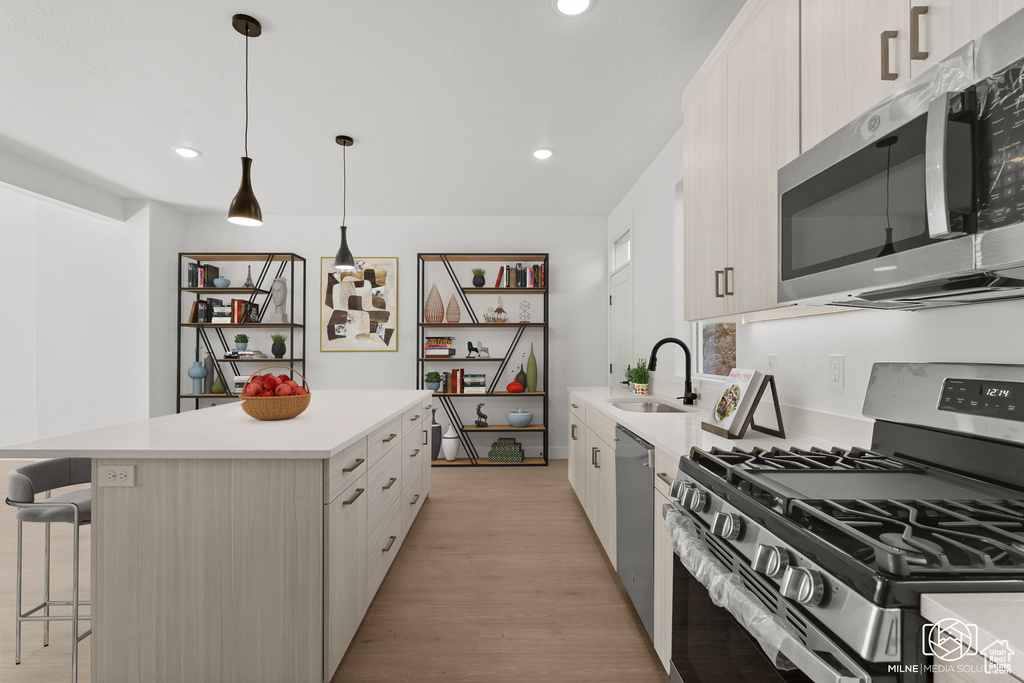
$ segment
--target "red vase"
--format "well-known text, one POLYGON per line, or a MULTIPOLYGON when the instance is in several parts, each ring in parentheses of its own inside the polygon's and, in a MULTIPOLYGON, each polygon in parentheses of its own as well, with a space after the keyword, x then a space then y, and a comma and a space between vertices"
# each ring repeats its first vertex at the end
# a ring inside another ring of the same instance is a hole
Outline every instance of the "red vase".
POLYGON ((514 381, 508 384, 506 388, 509 393, 520 393, 524 391, 524 386, 517 381, 514 381))

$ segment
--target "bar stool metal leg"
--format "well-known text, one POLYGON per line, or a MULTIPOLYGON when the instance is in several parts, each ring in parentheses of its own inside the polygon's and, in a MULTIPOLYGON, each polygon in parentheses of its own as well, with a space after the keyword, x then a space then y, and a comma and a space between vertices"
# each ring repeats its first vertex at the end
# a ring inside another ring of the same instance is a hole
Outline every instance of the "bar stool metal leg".
POLYGON ((73 544, 73 567, 72 622, 72 683, 77 683, 78 663, 78 647, 79 639, 78 634, 79 614, 79 512, 76 506, 73 530, 74 535, 73 544))
MULTIPOLYGON (((51 527, 50 523, 45 523, 44 559, 43 590, 43 600, 45 605, 44 614, 48 618, 50 615, 50 553, 50 541, 51 527)), ((43 644, 46 648, 49 643, 49 620, 43 622, 43 644)), ((47 495, 48 499, 51 496, 47 495)))
POLYGON ((23 523, 19 519, 17 534, 16 601, 16 631, 15 654, 15 665, 20 664, 21 628, 22 620, 22 553, 23 531, 23 523))

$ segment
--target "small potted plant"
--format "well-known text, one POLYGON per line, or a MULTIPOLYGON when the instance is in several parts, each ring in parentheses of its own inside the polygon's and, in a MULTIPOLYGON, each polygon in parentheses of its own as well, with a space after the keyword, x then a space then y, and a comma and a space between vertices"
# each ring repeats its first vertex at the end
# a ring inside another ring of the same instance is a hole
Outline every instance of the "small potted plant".
POLYGON ((271 350, 275 358, 282 358, 286 351, 286 347, 285 343, 286 337, 281 334, 271 334, 272 342, 271 350))
POLYGON ((485 283, 484 274, 485 276, 485 269, 475 268, 471 270, 473 274, 472 284, 476 287, 483 287, 485 283))
POLYGON ((234 340, 236 345, 236 349, 240 351, 246 349, 249 339, 247 335, 243 333, 240 333, 235 336, 234 340))
POLYGON ((431 371, 426 374, 425 379, 425 385, 427 389, 436 392, 440 387, 441 377, 439 373, 435 371, 431 371))
POLYGON ((640 395, 647 395, 649 392, 649 372, 645 358, 640 358, 637 362, 637 366, 631 370, 631 377, 634 387, 634 393, 640 395))

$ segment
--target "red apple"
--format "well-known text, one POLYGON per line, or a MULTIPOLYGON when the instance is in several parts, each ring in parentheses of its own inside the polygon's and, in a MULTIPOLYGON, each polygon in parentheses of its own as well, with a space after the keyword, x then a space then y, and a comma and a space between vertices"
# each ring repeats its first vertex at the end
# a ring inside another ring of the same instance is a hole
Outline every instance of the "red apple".
POLYGON ((281 382, 278 378, 272 375, 267 375, 263 377, 262 383, 267 391, 273 391, 281 382))
POLYGON ((298 383, 293 380, 288 379, 284 384, 291 386, 293 390, 299 387, 298 383))
POLYGON ((290 376, 286 374, 281 374, 276 377, 283 383, 286 383, 291 380, 290 376))
POLYGON ((293 389, 294 396, 295 395, 303 395, 307 394, 307 390, 305 388, 301 387, 297 387, 293 389))
POLYGON ((272 397, 276 394, 272 391, 266 391, 259 395, 262 397, 272 397))
POLYGON ((254 383, 250 383, 245 386, 244 391, 244 395, 249 396, 257 396, 263 392, 262 386, 254 383))
POLYGON ((277 396, 288 396, 293 394, 292 388, 288 385, 283 383, 277 386, 274 391, 277 396))

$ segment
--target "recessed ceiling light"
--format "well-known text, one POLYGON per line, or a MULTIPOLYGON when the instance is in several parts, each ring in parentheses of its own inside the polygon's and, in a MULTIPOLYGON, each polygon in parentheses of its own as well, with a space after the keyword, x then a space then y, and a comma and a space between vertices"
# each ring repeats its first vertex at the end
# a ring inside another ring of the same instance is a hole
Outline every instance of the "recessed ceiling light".
POLYGON ((554 154, 553 150, 545 148, 541 148, 533 151, 533 155, 536 159, 543 160, 549 159, 554 154))
POLYGON ((593 4, 593 0, 553 0, 553 6, 556 12, 565 16, 577 16, 589 10, 593 4))
POLYGON ((172 149, 179 155, 185 158, 195 158, 201 156, 201 152, 195 149, 183 146, 177 146, 172 149))

